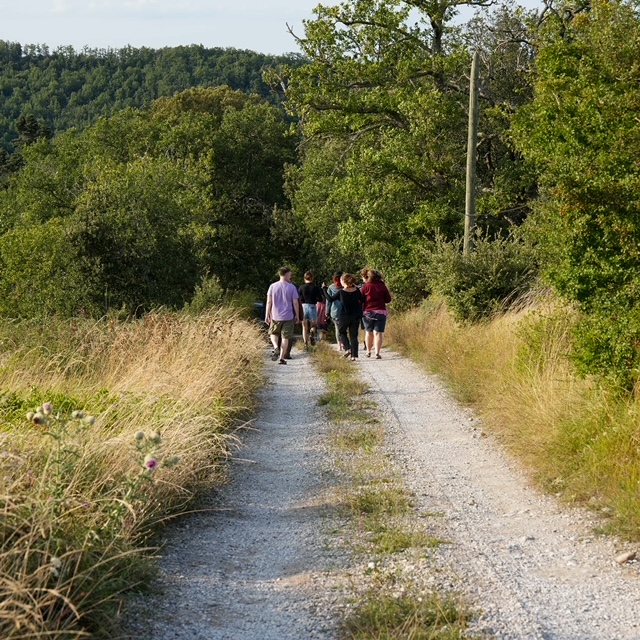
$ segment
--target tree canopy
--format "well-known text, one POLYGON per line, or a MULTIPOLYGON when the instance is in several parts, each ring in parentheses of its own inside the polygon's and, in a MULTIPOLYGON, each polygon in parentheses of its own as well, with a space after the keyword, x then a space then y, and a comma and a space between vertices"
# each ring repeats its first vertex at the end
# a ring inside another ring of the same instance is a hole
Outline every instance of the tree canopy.
POLYGON ((23 167, 11 176, 6 189, 0 193, 0 213, 4 232, 0 240, 0 312, 25 315, 60 312, 103 313, 112 307, 138 312, 159 305, 179 306, 190 299, 197 284, 206 276, 217 278, 225 288, 261 289, 275 266, 277 246, 272 240, 273 212, 285 202, 282 176, 285 163, 293 158, 293 144, 283 112, 258 96, 223 88, 194 89, 157 101, 147 110, 126 109, 82 131, 70 130, 51 139, 42 138, 22 149, 23 167))
MULTIPOLYGON (((326 258, 323 267, 330 269, 331 261, 344 260, 352 267, 373 264, 387 272, 396 291, 416 301, 430 290, 420 267, 426 246, 433 246, 437 235, 453 239, 463 229, 470 55, 469 43, 482 35, 479 21, 474 32, 455 26, 451 20, 460 4, 485 5, 489 2, 358 0, 333 7, 317 6, 314 20, 305 21, 305 35, 298 41, 308 64, 286 70, 281 77, 271 72, 272 85, 285 87, 286 107, 298 120, 302 141, 299 167, 289 173, 294 213, 326 258)), ((509 140, 508 129, 513 111, 526 101, 530 84, 523 73, 531 67, 517 62, 531 60, 529 45, 513 40, 500 52, 484 39, 488 72, 483 74, 481 160, 479 197, 480 224, 495 232, 525 218, 528 199, 535 183, 509 140)), ((522 24, 524 12, 504 10, 492 19, 499 23, 522 24)))

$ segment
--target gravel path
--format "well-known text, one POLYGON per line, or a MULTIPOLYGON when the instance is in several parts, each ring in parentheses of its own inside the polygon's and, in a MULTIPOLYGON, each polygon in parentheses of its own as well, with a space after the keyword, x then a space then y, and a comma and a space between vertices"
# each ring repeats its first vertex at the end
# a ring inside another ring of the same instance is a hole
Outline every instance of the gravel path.
MULTIPOLYGON (((401 356, 384 350, 382 360, 361 359, 357 365, 380 409, 397 465, 423 511, 442 514, 436 519, 440 537, 450 541, 434 553, 444 581, 463 593, 479 614, 470 631, 485 637, 569 640, 640 639, 640 628, 636 608, 640 599, 637 564, 618 565, 614 559, 621 549, 613 539, 593 536, 591 516, 577 510, 568 510, 530 488, 524 476, 491 438, 484 438, 473 415, 453 401, 438 381, 401 356)), ((215 510, 187 517, 174 527, 162 558, 163 592, 136 606, 144 614, 129 623, 131 636, 168 640, 325 640, 336 639, 336 623, 348 597, 343 572, 349 572, 349 558, 333 544, 330 531, 339 525, 331 508, 324 439, 329 428, 316 402, 324 387, 305 354, 296 351, 287 366, 267 365, 271 380, 263 392, 262 407, 231 470, 231 481, 215 499, 215 510)))
POLYGON ((385 416, 386 426, 408 486, 416 493, 424 510, 443 513, 443 536, 454 544, 439 546, 439 563, 458 576, 456 585, 482 613, 471 629, 504 639, 528 638, 561 640, 640 639, 640 629, 637 609, 640 598, 637 564, 621 566, 614 560, 620 550, 613 539, 593 536, 594 523, 586 513, 560 507, 552 498, 541 495, 529 486, 526 479, 491 438, 484 438, 472 414, 457 405, 434 377, 425 376, 416 365, 404 358, 387 352, 382 361, 363 361, 359 366, 385 416))
POLYGON ((186 518, 173 528, 162 554, 161 568, 163 593, 132 606, 141 613, 138 620, 127 620, 127 638, 149 637, 155 640, 310 640, 335 637, 336 607, 340 591, 333 579, 341 559, 336 549, 328 553, 329 536, 323 532, 331 526, 332 510, 325 497, 328 486, 323 473, 323 443, 328 425, 316 402, 325 387, 306 356, 297 353, 284 367, 268 361, 269 382, 263 391, 260 410, 250 430, 243 432, 243 447, 238 450, 230 471, 230 482, 203 507, 210 510, 186 518))

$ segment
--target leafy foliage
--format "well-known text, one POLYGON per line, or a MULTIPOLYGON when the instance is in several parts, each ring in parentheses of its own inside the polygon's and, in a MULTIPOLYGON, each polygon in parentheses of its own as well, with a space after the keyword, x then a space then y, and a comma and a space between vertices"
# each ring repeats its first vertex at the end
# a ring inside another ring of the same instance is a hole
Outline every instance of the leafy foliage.
POLYGON ((548 27, 537 64, 538 76, 534 101, 516 116, 515 133, 519 149, 538 165, 544 195, 531 226, 544 258, 546 275, 560 293, 577 304, 584 316, 577 329, 575 360, 584 372, 601 374, 628 388, 634 384, 640 370, 640 318, 637 311, 640 295, 638 268, 640 261, 640 171, 637 159, 640 152, 640 134, 636 123, 640 98, 637 53, 640 42, 640 24, 636 2, 609 2, 593 1, 591 10, 578 13, 570 22, 558 22, 548 27))
MULTIPOLYGON (((285 86, 287 109, 298 118, 303 141, 300 163, 288 173, 294 213, 300 225, 314 240, 314 268, 330 272, 337 266, 351 270, 366 264, 384 271, 398 301, 417 302, 428 292, 419 282, 419 265, 425 246, 432 246, 438 234, 450 240, 461 234, 464 214, 467 131, 469 44, 484 40, 486 63, 483 88, 482 135, 480 144, 479 197, 480 223, 496 232, 522 222, 528 211, 528 199, 535 188, 535 179, 511 144, 507 131, 512 113, 527 99, 529 83, 525 71, 530 69, 530 46, 512 38, 506 52, 494 52, 486 33, 494 34, 487 19, 465 33, 451 24, 459 4, 485 4, 480 2, 405 2, 389 0, 355 0, 336 7, 317 6, 314 20, 305 22, 305 36, 299 42, 308 63, 279 75, 270 74, 273 85, 285 86)), ((498 25, 525 29, 522 12, 509 13, 506 9, 494 19, 498 25)))
POLYGON ((447 242, 439 237, 434 251, 427 258, 426 277, 432 291, 443 296, 454 315, 460 321, 476 321, 484 319, 502 310, 528 290, 534 281, 537 271, 537 266, 531 248, 514 237, 490 239, 485 235, 478 234, 474 242, 474 251, 465 257, 461 251, 462 240, 447 242))
POLYGON ((0 240, 0 313, 37 316, 54 312, 100 314, 114 307, 137 313, 159 305, 180 306, 189 299, 204 274, 217 277, 224 288, 262 288, 277 264, 271 239, 272 209, 285 204, 282 176, 284 163, 293 155, 293 142, 281 111, 257 97, 223 88, 195 89, 156 102, 149 110, 126 109, 110 118, 104 118, 84 131, 71 130, 50 140, 42 139, 23 149, 24 166, 13 175, 0 195, 0 214, 6 226, 0 240), (45 295, 35 303, 29 293, 35 290, 45 295), (255 253, 251 260, 246 259, 248 249, 255 253))

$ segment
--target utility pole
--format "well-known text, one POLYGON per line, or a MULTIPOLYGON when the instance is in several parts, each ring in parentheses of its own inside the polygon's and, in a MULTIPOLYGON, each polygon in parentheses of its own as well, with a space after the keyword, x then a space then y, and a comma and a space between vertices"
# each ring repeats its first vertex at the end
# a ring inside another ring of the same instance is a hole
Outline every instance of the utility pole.
POLYGON ((479 86, 478 52, 475 52, 472 61, 470 83, 468 136, 466 177, 466 199, 464 240, 463 253, 467 257, 473 248, 473 235, 475 228, 475 193, 476 171, 476 158, 478 131, 478 100, 479 86))

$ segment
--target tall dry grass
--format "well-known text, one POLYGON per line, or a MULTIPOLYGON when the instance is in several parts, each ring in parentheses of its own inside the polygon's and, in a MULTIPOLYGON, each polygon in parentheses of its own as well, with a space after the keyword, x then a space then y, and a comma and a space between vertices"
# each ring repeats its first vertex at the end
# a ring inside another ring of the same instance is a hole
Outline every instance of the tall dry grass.
POLYGON ((431 300, 421 307, 394 318, 389 324, 387 338, 391 344, 442 377, 461 401, 473 406, 482 417, 485 428, 497 434, 513 454, 522 460, 536 482, 546 490, 573 502, 587 505, 603 516, 603 528, 633 539, 640 538, 640 405, 638 400, 614 394, 595 382, 576 376, 569 359, 573 313, 548 297, 540 298, 482 324, 458 325, 441 300, 431 300))
POLYGON ((255 390, 260 384, 264 341, 257 326, 231 310, 219 310, 196 316, 155 312, 137 321, 89 320, 6 323, 0 325, 0 414, 2 418, 0 453, 0 638, 69 638, 108 634, 122 592, 145 579, 152 566, 144 549, 165 519, 188 508, 195 494, 222 479, 223 462, 234 437, 233 432, 251 409, 255 390), (25 417, 29 410, 40 412, 29 422, 25 417))

